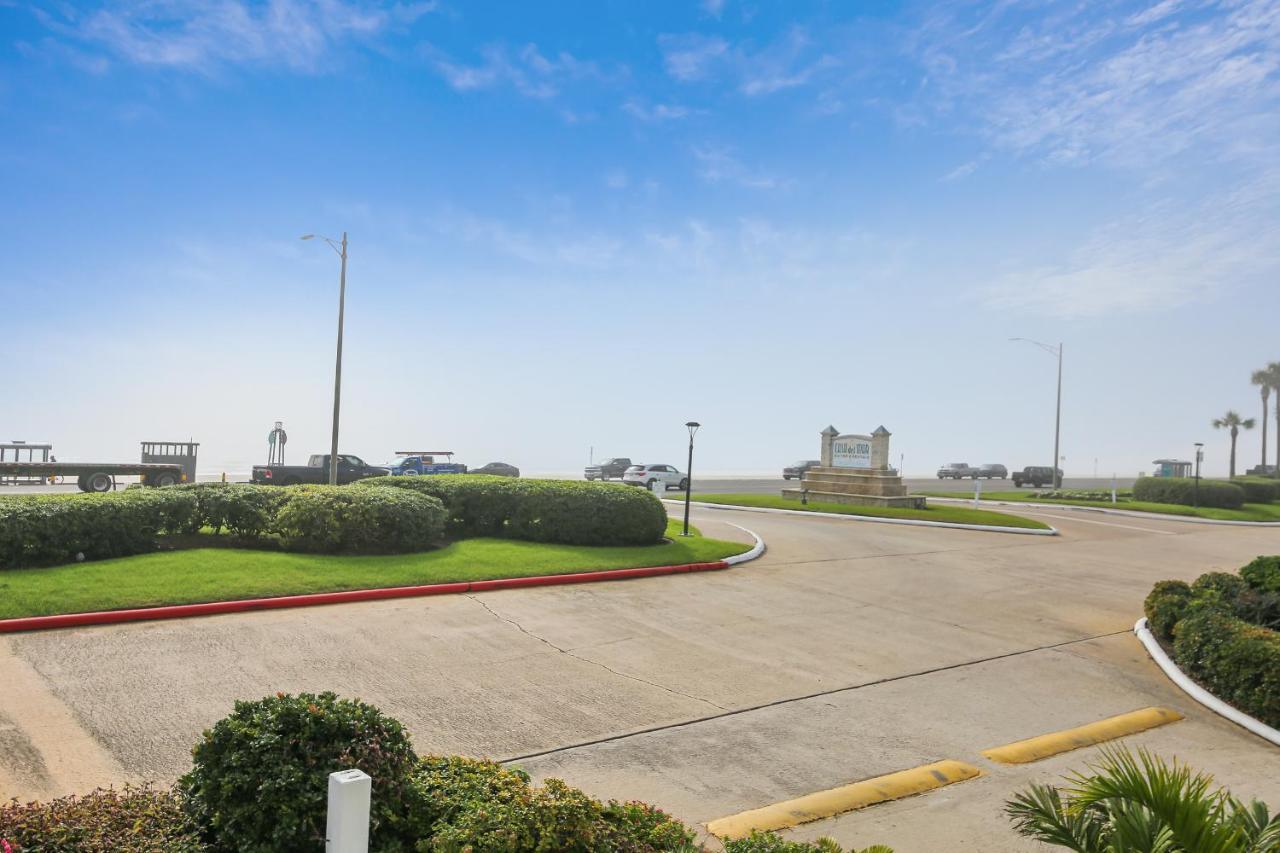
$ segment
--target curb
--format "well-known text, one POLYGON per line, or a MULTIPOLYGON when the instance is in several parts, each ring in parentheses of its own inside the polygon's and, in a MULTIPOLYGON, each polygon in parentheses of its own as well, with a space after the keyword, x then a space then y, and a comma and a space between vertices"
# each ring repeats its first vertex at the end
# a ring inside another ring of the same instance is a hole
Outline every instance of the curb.
POLYGON ((1275 745, 1280 746, 1280 731, 1242 712, 1219 699, 1197 684, 1178 668, 1165 652, 1147 625, 1147 620, 1144 616, 1135 623, 1133 631, 1152 659, 1174 683, 1192 698, 1209 709, 1275 745))
MULTIPOLYGON (((1017 507, 1033 509, 1071 510, 1123 516, 1150 520, 1180 522, 1216 525, 1252 527, 1280 527, 1280 522, 1259 521, 1255 522, 1223 519, 1210 519, 1193 516, 1187 516, 1130 510, 1113 509, 1105 507, 1039 503, 1000 501, 980 499, 980 503, 986 503, 995 506, 1017 507)), ((950 498, 930 496, 930 500, 958 503, 971 503, 973 498, 950 498)))
MULTIPOLYGON (((851 514, 763 507, 754 507, 693 501, 690 505, 697 508, 796 515, 901 525, 958 529, 985 532, 1055 536, 1059 535, 1058 529, 1051 526, 1043 529, 968 524, 956 522, 946 522, 866 516, 851 514)), ((664 499, 663 503, 669 503, 683 505, 683 501, 664 499)))
POLYGON ((390 599, 492 591, 506 589, 590 583, 722 570, 759 557, 765 550, 764 542, 757 534, 738 525, 731 525, 751 535, 756 544, 745 553, 712 562, 650 567, 642 567, 563 574, 345 591, 141 608, 13 618, 0 621, 0 634, 109 624, 206 616, 262 610, 282 609, 390 599))

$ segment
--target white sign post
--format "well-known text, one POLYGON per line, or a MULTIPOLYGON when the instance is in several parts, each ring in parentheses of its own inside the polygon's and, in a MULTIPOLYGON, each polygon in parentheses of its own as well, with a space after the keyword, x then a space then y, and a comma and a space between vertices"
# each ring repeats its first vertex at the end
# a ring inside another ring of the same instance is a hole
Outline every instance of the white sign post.
POLYGON ((333 772, 329 775, 325 853, 368 853, 371 794, 371 777, 357 769, 333 772))
POLYGON ((659 500, 663 500, 665 498, 666 488, 666 482, 660 479, 655 479, 651 485, 651 491, 659 500))
POLYGON ((980 509, 979 505, 982 488, 982 480, 976 477, 974 481, 975 486, 975 490, 973 504, 973 509, 980 509))

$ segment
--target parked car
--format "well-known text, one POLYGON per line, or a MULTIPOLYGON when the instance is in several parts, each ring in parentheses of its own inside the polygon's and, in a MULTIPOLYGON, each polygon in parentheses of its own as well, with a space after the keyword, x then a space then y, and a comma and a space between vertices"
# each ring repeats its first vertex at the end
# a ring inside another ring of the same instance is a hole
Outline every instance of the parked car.
POLYGON ((587 466, 584 470, 584 475, 587 480, 621 478, 632 465, 631 459, 624 457, 606 459, 600 463, 587 466))
POLYGON ((784 480, 796 479, 800 479, 805 472, 812 468, 821 466, 820 460, 800 460, 784 468, 782 474, 784 480))
POLYGON ((624 483, 641 486, 652 489, 653 482, 663 482, 668 490, 672 488, 685 489, 688 483, 687 477, 673 466, 662 464, 651 465, 632 465, 624 473, 622 478, 624 483))
MULTIPOLYGON (((268 485, 325 484, 329 482, 330 454, 314 454, 310 458, 306 466, 289 466, 279 465, 253 466, 251 473, 251 482, 268 485)), ((358 456, 339 454, 337 477, 339 485, 370 477, 385 476, 392 472, 386 467, 366 465, 358 456)))
POLYGON ((967 463, 951 463, 940 468, 937 472, 937 477, 940 479, 950 478, 957 479, 974 476, 976 469, 971 468, 967 463))
POLYGON ((500 462, 491 462, 477 469, 471 469, 468 473, 477 474, 484 474, 498 476, 514 477, 518 478, 521 475, 519 469, 515 466, 500 462))
POLYGON ((452 462, 453 453, 448 451, 401 451, 396 453, 396 459, 387 464, 391 475, 465 474, 468 470, 467 465, 452 462), (438 461, 436 457, 445 457, 445 461, 438 461))
POLYGON ((988 463, 978 467, 973 475, 974 479, 982 478, 989 479, 1008 479, 1008 472, 1006 466, 1000 464, 988 463))
POLYGON ((1026 484, 1036 488, 1050 485, 1058 489, 1061 485, 1063 474, 1060 468, 1056 470, 1056 482, 1050 466, 1031 466, 1013 473, 1012 478, 1015 487, 1021 487, 1026 484))

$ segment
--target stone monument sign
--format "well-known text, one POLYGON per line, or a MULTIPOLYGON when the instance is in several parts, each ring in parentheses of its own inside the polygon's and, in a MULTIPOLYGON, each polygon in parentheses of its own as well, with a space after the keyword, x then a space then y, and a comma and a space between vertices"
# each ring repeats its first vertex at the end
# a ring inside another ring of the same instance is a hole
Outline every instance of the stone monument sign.
POLYGON ((820 467, 811 468, 802 475, 799 488, 789 488, 781 491, 784 498, 849 504, 925 508, 926 498, 908 495, 899 472, 889 466, 889 431, 882 425, 870 434, 842 434, 832 425, 821 432, 820 467))

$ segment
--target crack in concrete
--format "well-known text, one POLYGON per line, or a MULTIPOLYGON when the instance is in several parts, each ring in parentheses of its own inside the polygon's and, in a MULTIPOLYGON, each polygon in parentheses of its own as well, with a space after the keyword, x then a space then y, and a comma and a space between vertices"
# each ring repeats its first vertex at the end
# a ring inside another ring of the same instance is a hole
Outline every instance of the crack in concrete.
POLYGON ((636 676, 621 672, 607 665, 575 653, 571 650, 560 647, 543 637, 528 630, 516 620, 503 616, 473 594, 468 593, 463 596, 478 604, 492 616, 511 625, 524 634, 558 652, 574 659, 600 668, 617 676, 653 687, 715 708, 723 712, 729 709, 707 699, 680 691, 665 685, 653 682, 636 676))

